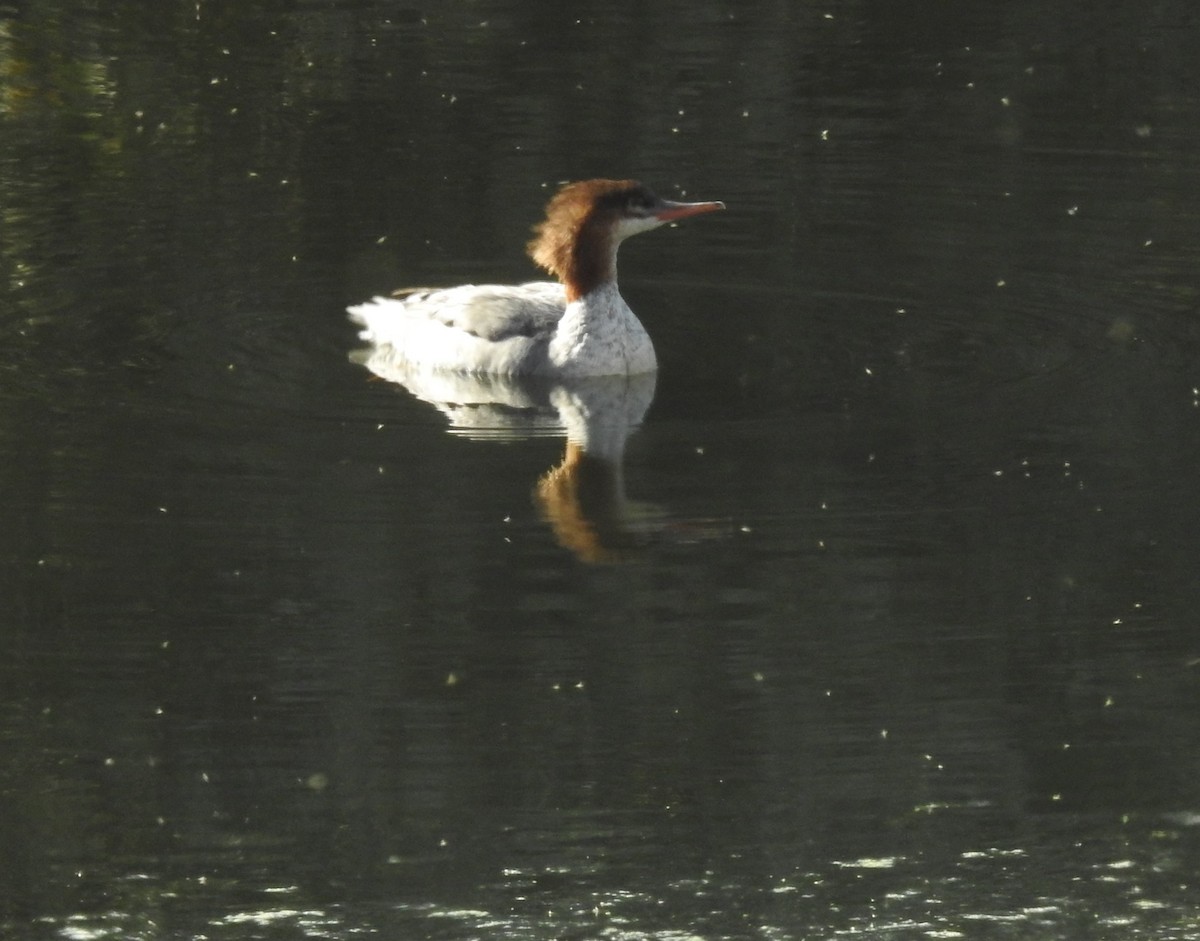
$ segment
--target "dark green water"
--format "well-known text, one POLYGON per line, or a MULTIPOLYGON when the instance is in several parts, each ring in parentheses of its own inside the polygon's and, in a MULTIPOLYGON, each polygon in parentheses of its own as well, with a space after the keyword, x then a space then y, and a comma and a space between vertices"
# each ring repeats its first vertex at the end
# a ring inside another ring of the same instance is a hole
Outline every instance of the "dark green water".
POLYGON ((16 938, 602 938, 631 939, 1190 938, 1200 932, 1200 536, 1199 25, 1189 5, 955 5, 624 3, 551 12, 505 0, 424 8, 385 2, 70 3, 0 3, 0 677, 0 935, 16 938), (564 447, 541 423, 515 434, 453 428, 444 413, 358 366, 344 306, 400 284, 530 279, 525 237, 556 180, 635 175, 665 194, 726 200, 728 212, 635 239, 621 250, 622 291, 654 337, 662 367, 618 478, 585 481, 600 508, 544 481, 564 447))

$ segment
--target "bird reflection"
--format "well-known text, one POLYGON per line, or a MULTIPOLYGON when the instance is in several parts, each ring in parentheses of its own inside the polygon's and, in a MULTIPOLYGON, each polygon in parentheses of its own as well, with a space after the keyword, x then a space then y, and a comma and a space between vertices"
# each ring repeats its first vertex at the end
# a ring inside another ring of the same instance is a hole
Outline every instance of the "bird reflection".
POLYGON ((663 524, 664 514, 652 506, 628 500, 625 494, 623 464, 626 441, 645 415, 654 397, 655 375, 595 377, 572 380, 427 372, 411 369, 392 347, 382 346, 356 351, 351 358, 381 378, 400 384, 416 397, 437 407, 449 419, 451 432, 480 440, 566 434, 564 458, 541 477, 534 488, 533 501, 561 544, 585 562, 617 562, 631 557, 663 524))

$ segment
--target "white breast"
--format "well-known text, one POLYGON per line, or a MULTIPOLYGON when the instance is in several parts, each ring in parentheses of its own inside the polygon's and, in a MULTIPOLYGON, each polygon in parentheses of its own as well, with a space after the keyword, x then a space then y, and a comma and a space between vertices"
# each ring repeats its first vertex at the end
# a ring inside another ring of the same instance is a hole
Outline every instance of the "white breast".
POLYGON ((552 282, 533 282, 516 286, 474 285, 414 293, 404 298, 379 298, 348 309, 353 320, 362 325, 361 338, 378 346, 391 346, 414 369, 482 374, 569 377, 643 374, 657 368, 651 339, 610 281, 567 305, 563 285, 552 282))

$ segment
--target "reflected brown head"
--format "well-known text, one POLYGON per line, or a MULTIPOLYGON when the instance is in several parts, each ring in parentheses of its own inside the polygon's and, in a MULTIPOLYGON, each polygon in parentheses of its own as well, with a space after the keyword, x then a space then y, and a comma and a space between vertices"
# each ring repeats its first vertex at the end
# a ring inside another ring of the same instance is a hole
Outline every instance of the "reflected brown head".
POLYGON ((590 455, 577 445, 569 442, 562 462, 545 474, 537 484, 534 497, 544 519, 550 523, 560 544, 571 551, 582 561, 590 563, 614 563, 629 559, 636 544, 633 533, 625 526, 623 497, 618 478, 620 470, 607 461, 590 455))

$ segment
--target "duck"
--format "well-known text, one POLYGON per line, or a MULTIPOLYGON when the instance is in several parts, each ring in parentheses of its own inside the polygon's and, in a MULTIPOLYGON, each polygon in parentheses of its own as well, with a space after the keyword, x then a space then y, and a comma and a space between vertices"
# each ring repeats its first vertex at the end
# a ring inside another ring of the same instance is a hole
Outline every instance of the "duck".
POLYGON ((593 179, 564 184, 551 198, 527 248, 533 261, 557 280, 508 285, 472 284, 433 289, 408 289, 347 308, 351 319, 361 326, 360 338, 377 347, 390 347, 396 360, 406 371, 565 379, 651 373, 657 369, 657 357, 649 334, 623 298, 617 286, 617 251, 624 239, 679 220, 724 209, 722 201, 680 202, 661 198, 639 180, 593 179))

